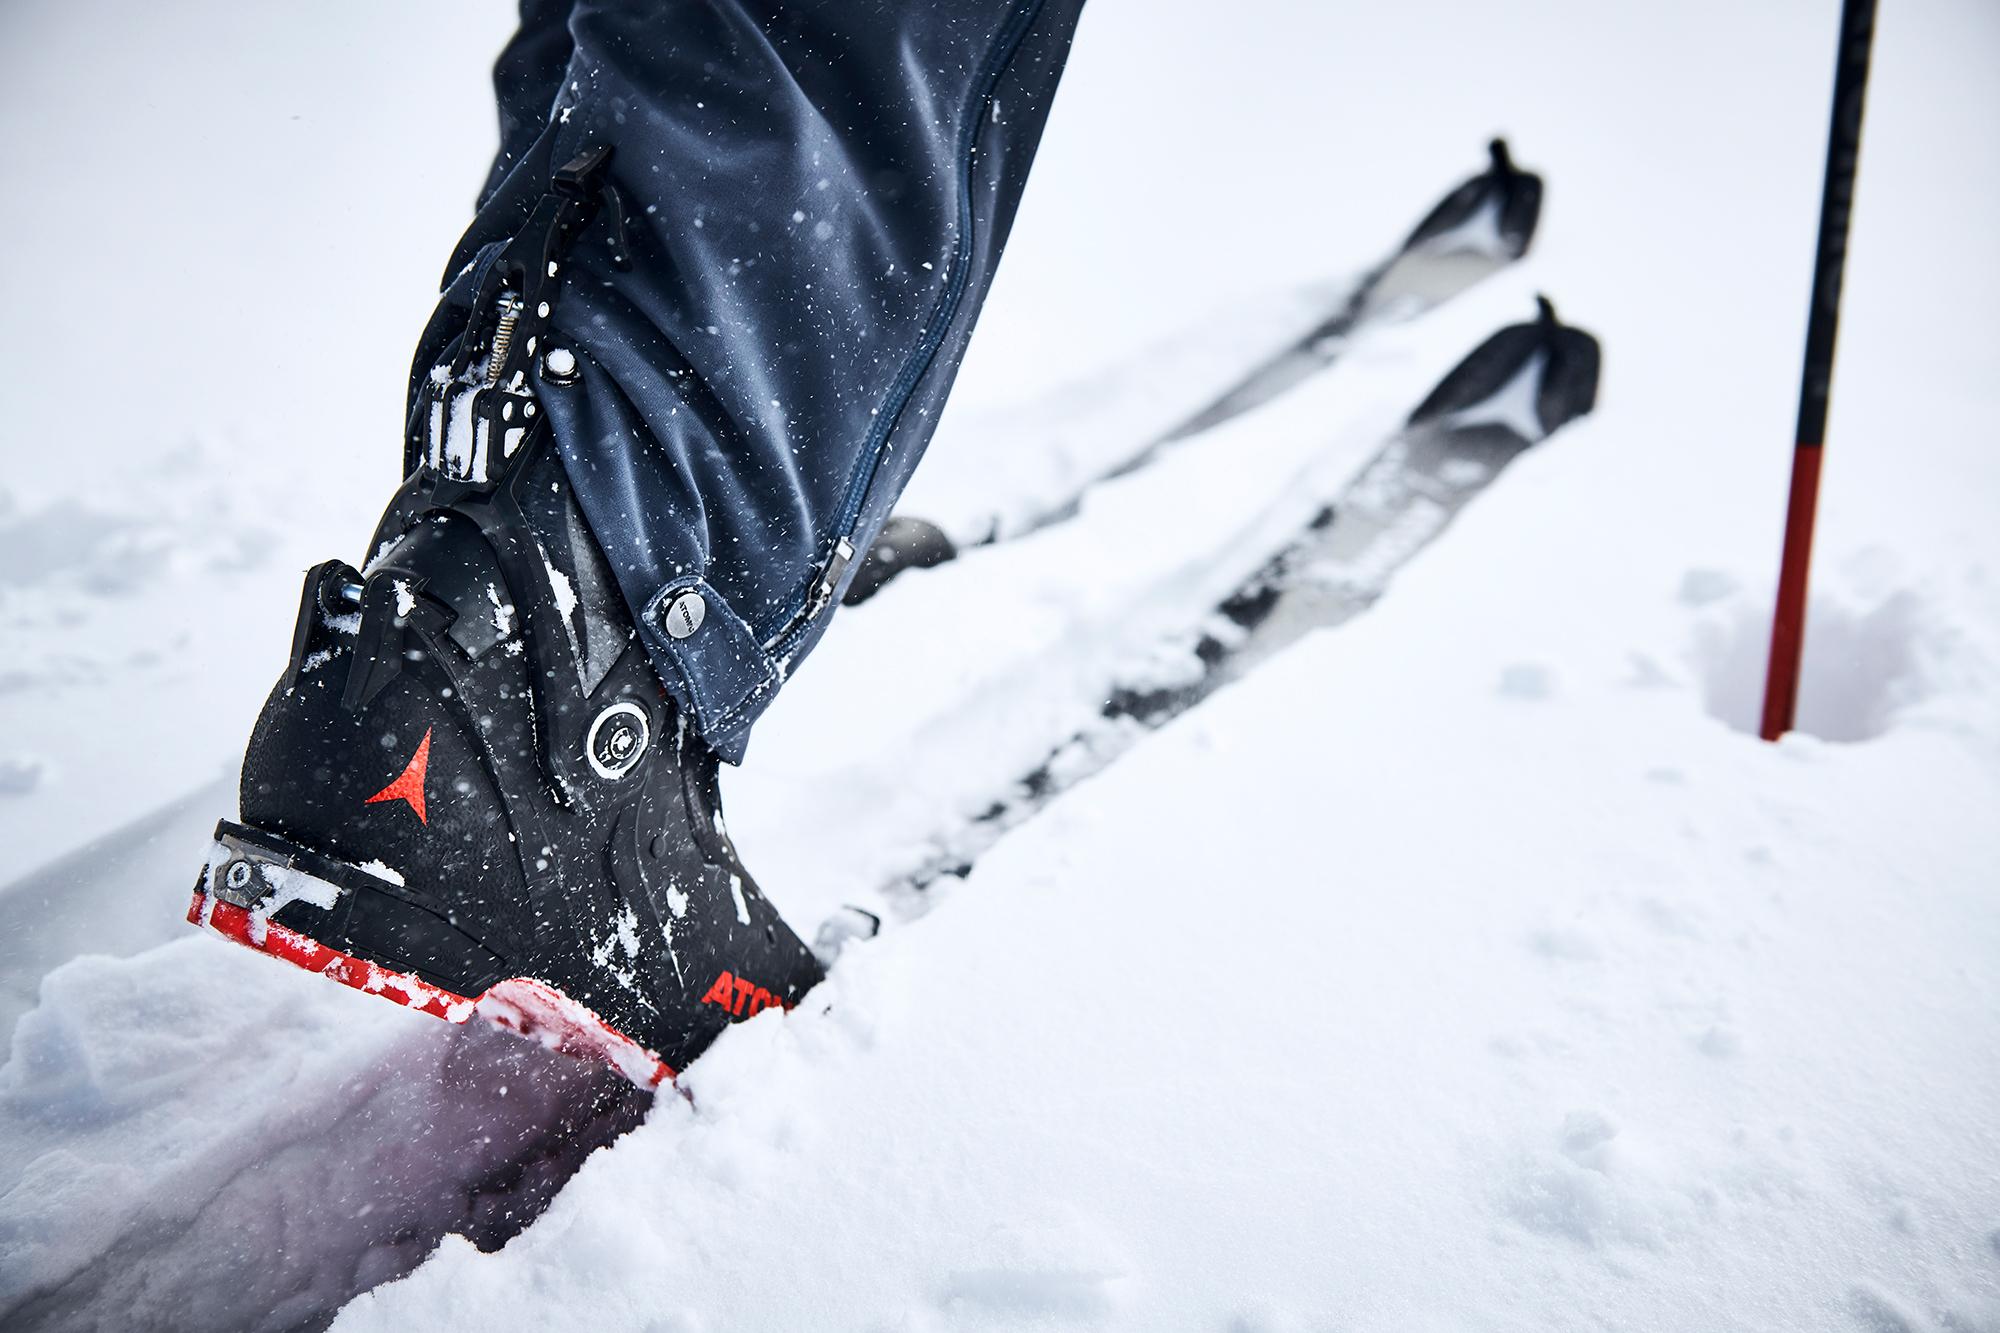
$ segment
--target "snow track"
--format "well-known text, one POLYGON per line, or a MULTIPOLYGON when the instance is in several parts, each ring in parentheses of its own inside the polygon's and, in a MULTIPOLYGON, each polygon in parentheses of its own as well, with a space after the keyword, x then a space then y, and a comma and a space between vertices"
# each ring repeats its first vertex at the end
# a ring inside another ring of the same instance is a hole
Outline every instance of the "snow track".
POLYGON ((0 1315, 10 1328, 100 1327, 282 1329, 321 1322, 353 1293, 408 1270, 448 1231, 496 1245, 533 1219, 589 1151, 639 1121, 648 1100, 614 1074, 552 1055, 484 1026, 460 1029, 323 1002, 324 982, 255 960, 246 968, 212 940, 190 937, 125 960, 85 958, 58 971, 45 985, 40 1006, 18 1028, 0 1086, 8 1137, 0 1158, 8 1188, 0 1239, 0 1315))

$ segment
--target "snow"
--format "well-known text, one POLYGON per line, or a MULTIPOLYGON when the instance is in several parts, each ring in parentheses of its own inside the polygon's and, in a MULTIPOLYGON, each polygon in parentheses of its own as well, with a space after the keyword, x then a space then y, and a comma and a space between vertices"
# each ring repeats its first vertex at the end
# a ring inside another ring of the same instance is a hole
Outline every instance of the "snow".
POLYGON ((281 667, 302 568, 357 549, 392 483, 408 345, 491 136, 481 65, 505 34, 506 5, 137 11, 43 1, 0 16, 0 106, 48 131, 0 141, 0 168, 71 202, 0 218, 27 318, 0 329, 13 378, 0 549, 0 754, 38 777, 0 796, 0 1325, 383 1328, 997 1328, 1966 1330, 2000 1326, 2000 836, 2000 534, 1994 531, 2000 16, 1977 0, 1914 0, 1882 12, 1842 330, 1800 724, 1781 746, 1753 741, 1805 305, 1833 32, 1828 6, 1411 5, 1380 14, 1252 0, 1220 31, 1204 7, 1103 2, 1087 18, 1001 277, 909 511, 1003 526, 1163 422, 1302 317, 1296 292, 1380 255, 1503 128, 1550 193, 1530 261, 1231 426, 1093 494, 1075 519, 903 580, 839 620, 727 777, 731 838, 801 933, 845 936, 829 981, 794 1012, 750 1020, 658 1097, 476 1023, 457 1029, 195 934, 180 916, 255 706, 281 667), (1355 471, 1445 366, 1542 291, 1606 343, 1600 410, 1512 464, 1361 618, 1301 641, 1157 734, 1085 734, 1061 763, 1131 744, 1115 763, 1004 834, 971 824, 983 798, 1090 724, 1110 685, 1176 665, 1160 636, 1212 603, 1355 471), (224 125, 236 174, 187 168, 224 125), (169 339, 131 318, 134 292, 182 321, 169 339), (972 872, 911 891, 908 876, 977 853, 972 872), (332 365, 341 391, 300 398, 295 386, 332 365))
POLYGON ((549 580, 557 612, 573 636, 575 632, 571 618, 579 603, 573 585, 567 576, 549 561, 547 554, 544 550, 541 555, 544 570, 549 580))
POLYGON ((492 619, 498 633, 504 637, 511 635, 515 610, 512 604, 503 602, 497 585, 487 584, 487 597, 493 608, 492 619))
POLYGON ((406 879, 401 873, 378 859, 368 859, 357 864, 359 868, 386 881, 401 886, 406 884, 406 879))
POLYGON ((412 1279, 363 1300, 338 1327, 383 1329, 439 1317, 506 1326, 525 1308, 591 1328, 705 1316, 712 1327, 779 1327, 814 1309, 827 1326, 1013 1326, 1068 1317, 1132 1327, 1844 1328, 1871 1306, 1955 1313, 1965 1328, 1995 1314, 1992 985, 1996 933, 1984 839, 1951 836, 1991 808, 1992 777, 1949 738, 1911 735, 1880 760, 1805 741, 1765 752, 1718 726, 1688 726, 1686 696, 1597 680, 1534 703, 1499 697, 1482 664, 1417 665, 1415 694, 1397 631, 1450 620, 1449 579, 1397 590, 1375 617, 1273 663, 1262 684, 1224 694, 1000 845, 919 922, 843 955, 828 991, 783 1024, 759 1020, 697 1065, 677 1102, 579 1173, 544 1220, 497 1257, 452 1244, 412 1279), (1300 726, 1295 702, 1337 675, 1356 696, 1320 729, 1300 726), (1354 753, 1452 756, 1385 774, 1346 762, 1354 753), (1343 836, 1307 858, 1296 835, 1333 817, 1343 836), (1960 785, 1942 802, 1906 779, 1922 772, 1960 785), (1607 700, 1627 716, 1617 735, 1598 725, 1607 700), (1130 836, 1162 830, 1224 830, 1227 836, 1130 836))

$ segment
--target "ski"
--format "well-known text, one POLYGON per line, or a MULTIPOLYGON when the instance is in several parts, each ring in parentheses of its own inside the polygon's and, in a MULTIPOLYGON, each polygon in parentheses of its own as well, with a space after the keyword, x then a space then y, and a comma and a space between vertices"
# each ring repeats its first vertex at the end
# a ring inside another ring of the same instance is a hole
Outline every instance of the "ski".
POLYGON ((1321 511, 1307 533, 1280 553, 1218 611, 1233 630, 1205 637, 1195 651, 1206 667, 1198 679, 1182 687, 1131 694, 1114 707, 1154 723, 1185 710, 1313 630, 1335 627, 1363 611, 1382 595, 1394 574, 1441 535, 1456 515, 1527 449, 1594 409, 1602 352, 1594 335, 1561 323, 1549 298, 1540 296, 1535 321, 1507 327, 1486 340, 1446 376, 1331 506, 1321 511))
MULTIPOLYGON (((1478 345, 1444 377, 1326 507, 1205 619, 1116 683, 1096 722, 1057 745, 1045 761, 995 796, 979 816, 937 842, 934 855, 886 890, 885 897, 922 889, 947 875, 963 877, 986 847, 1080 781, 1108 767, 1143 735, 1196 707, 1223 686, 1245 676, 1308 632, 1342 625, 1380 599, 1399 570, 1438 539, 1456 516, 1528 450, 1595 408, 1602 348, 1592 334, 1561 322, 1547 297, 1538 297, 1535 319, 1501 329, 1478 345)), ((874 933, 874 914, 832 919, 821 928, 819 948, 828 955, 847 937, 874 933)))
POLYGON ((1544 194, 1541 176, 1516 166, 1504 138, 1490 142, 1488 167, 1442 198, 1387 257, 1365 270, 1353 284, 1318 302, 1319 312, 1302 332, 1289 332, 1276 348, 1263 354, 1210 400, 1084 478, 1074 488, 1020 514, 990 516, 976 535, 954 534, 940 523, 911 515, 892 515, 869 548, 843 599, 848 606, 864 602, 906 569, 934 567, 955 558, 964 549, 1021 537, 1073 516, 1088 489, 1142 469, 1174 445, 1203 434, 1269 402, 1331 366, 1355 340, 1369 331, 1413 319, 1458 295, 1522 257, 1532 243, 1544 194))

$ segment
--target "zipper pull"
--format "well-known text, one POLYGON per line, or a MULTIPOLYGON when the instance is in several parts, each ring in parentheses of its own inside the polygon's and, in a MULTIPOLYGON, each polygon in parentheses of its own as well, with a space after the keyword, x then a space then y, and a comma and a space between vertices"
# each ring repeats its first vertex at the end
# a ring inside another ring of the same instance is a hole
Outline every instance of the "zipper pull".
POLYGON ((843 537, 836 542, 832 556, 815 587, 811 604, 807 614, 809 619, 818 617, 831 602, 840 580, 854 556, 854 548, 849 538, 843 537))

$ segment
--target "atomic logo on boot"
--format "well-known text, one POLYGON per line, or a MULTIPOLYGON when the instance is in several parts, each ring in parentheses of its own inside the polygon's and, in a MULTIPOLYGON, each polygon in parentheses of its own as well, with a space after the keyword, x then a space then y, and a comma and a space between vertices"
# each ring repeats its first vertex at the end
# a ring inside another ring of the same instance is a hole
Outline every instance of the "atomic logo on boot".
POLYGON ((790 1011, 792 1004, 746 978, 732 974, 729 970, 723 970, 704 996, 702 1002, 719 1005, 736 1018, 747 1017, 774 1005, 790 1011))
POLYGON ((432 731, 428 728, 411 759, 400 774, 379 792, 365 800, 364 804, 400 800, 406 802, 413 810, 421 823, 427 825, 425 794, 424 790, 432 731))

